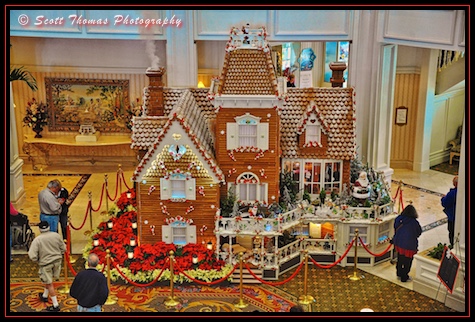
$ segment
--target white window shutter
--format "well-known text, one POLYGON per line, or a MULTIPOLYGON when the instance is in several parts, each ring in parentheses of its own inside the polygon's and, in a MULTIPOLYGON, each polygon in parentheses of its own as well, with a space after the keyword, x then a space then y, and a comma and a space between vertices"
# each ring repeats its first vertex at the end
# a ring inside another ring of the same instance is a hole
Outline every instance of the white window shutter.
POLYGON ((192 178, 186 180, 185 189, 186 199, 189 200, 196 200, 196 179, 192 178))
POLYGON ((269 123, 260 123, 258 124, 257 141, 257 147, 264 151, 269 149, 269 123))
POLYGON ((166 180, 165 178, 160 178, 160 199, 163 200, 167 200, 171 199, 171 195, 172 191, 171 187, 170 180, 166 180))
POLYGON ((168 225, 162 225, 162 241, 168 244, 171 244, 172 242, 172 231, 170 226, 168 225))
POLYGON ((232 150, 238 148, 239 137, 238 132, 238 124, 236 123, 227 123, 226 135, 227 139, 226 144, 226 149, 228 150, 232 150))
POLYGON ((186 237, 187 243, 196 243, 197 240, 196 235, 196 225, 188 225, 186 228, 186 232, 187 236, 186 237))

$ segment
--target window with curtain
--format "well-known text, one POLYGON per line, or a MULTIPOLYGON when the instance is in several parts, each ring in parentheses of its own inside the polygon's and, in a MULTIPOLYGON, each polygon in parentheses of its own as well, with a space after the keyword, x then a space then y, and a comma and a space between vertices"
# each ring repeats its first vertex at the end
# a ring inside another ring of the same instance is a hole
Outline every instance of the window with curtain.
POLYGON ((236 193, 238 199, 245 203, 253 203, 257 201, 261 203, 267 203, 267 183, 261 183, 256 175, 252 173, 244 173, 237 178, 236 185, 236 193))

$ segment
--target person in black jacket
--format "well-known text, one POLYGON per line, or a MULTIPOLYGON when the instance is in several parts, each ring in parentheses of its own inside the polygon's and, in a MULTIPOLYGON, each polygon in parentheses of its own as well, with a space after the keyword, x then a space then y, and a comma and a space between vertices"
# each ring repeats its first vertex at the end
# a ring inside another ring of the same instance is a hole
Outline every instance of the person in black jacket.
POLYGON ((88 269, 78 272, 70 288, 70 296, 76 299, 78 304, 77 309, 78 312, 102 312, 102 307, 108 298, 109 292, 106 278, 103 273, 99 272, 96 268, 99 262, 99 257, 94 253, 90 253, 88 257, 88 269))
POLYGON ((417 219, 418 217, 417 211, 413 205, 408 205, 395 220, 394 224, 395 234, 393 240, 394 247, 398 254, 397 257, 397 266, 396 264, 397 275, 401 280, 403 282, 410 281, 409 272, 412 266, 413 256, 418 252, 418 238, 422 232, 422 228, 417 219))
POLYGON ((68 218, 69 206, 69 202, 68 200, 69 194, 68 190, 64 187, 62 185, 60 181, 56 179, 55 181, 57 181, 60 185, 60 190, 57 196, 58 199, 63 199, 64 201, 62 205, 62 209, 60 214, 59 215, 59 223, 60 223, 63 240, 67 239, 67 232, 68 218))

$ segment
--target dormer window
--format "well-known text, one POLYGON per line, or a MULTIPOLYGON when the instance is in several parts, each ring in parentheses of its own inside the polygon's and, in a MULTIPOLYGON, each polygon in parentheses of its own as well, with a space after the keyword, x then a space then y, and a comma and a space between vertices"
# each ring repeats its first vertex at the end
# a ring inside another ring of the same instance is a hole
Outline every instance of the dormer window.
POLYGON ((227 150, 233 150, 237 148, 258 148, 264 151, 268 149, 268 139, 269 123, 261 123, 259 118, 246 113, 247 114, 235 118, 236 122, 227 123, 227 150))
POLYGON ((305 146, 311 146, 315 147, 317 146, 321 146, 321 126, 319 121, 314 113, 312 113, 307 120, 307 122, 305 125, 305 146))

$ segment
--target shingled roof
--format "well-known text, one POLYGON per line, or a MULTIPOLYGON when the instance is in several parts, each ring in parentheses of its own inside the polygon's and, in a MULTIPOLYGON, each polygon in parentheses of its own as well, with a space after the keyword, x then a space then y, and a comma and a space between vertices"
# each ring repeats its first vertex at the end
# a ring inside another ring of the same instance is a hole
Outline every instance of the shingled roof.
MULTIPOLYGON (((215 159, 214 151, 213 134, 209 127, 209 120, 205 115, 207 111, 199 106, 192 91, 184 89, 182 94, 178 99, 167 117, 149 117, 149 121, 160 118, 161 121, 166 118, 165 124, 161 127, 160 131, 137 167, 132 177, 134 181, 145 171, 149 168, 149 164, 155 155, 161 152, 157 149, 173 123, 179 123, 182 129, 184 130, 194 146, 198 155, 203 158, 203 162, 209 166, 213 174, 221 181, 225 178, 215 159)), ((140 120, 144 125, 146 117, 140 120)))
MULTIPOLYGON (((132 141, 131 148, 142 150, 147 150, 154 142, 168 120, 171 111, 177 104, 182 96, 191 94, 195 101, 197 108, 206 120, 211 120, 216 118, 215 114, 214 107, 207 97, 208 92, 208 88, 175 89, 171 88, 164 88, 163 92, 165 116, 141 116, 133 118, 132 133, 131 137, 132 141)), ((143 109, 147 110, 148 101, 144 99, 144 105, 143 109)), ((144 89, 148 92, 148 87, 144 89)))
POLYGON ((236 28, 232 28, 231 32, 231 36, 226 46, 226 52, 223 67, 221 73, 219 86, 217 92, 218 95, 273 95, 278 96, 277 80, 271 55, 271 51, 266 38, 266 33, 264 28, 241 31, 236 28))
POLYGON ((317 157, 311 153, 302 154, 301 150, 298 145, 298 133, 303 131, 301 125, 308 112, 316 111, 319 112, 318 118, 322 121, 324 132, 328 137, 327 157, 340 160, 350 160, 355 158, 356 149, 355 132, 355 113, 354 88, 292 88, 287 91, 288 96, 281 111, 281 141, 282 157, 286 158, 317 157))

